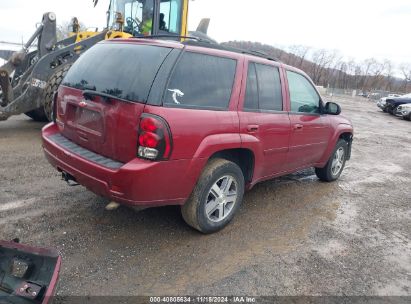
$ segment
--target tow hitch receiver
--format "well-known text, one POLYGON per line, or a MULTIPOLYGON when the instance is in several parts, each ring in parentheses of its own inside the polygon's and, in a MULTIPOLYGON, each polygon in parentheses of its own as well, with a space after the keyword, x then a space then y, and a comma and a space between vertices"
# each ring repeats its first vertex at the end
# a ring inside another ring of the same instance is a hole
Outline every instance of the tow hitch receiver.
POLYGON ((68 173, 64 171, 62 171, 62 180, 63 180, 70 186, 77 186, 79 185, 76 180, 75 177, 68 173))

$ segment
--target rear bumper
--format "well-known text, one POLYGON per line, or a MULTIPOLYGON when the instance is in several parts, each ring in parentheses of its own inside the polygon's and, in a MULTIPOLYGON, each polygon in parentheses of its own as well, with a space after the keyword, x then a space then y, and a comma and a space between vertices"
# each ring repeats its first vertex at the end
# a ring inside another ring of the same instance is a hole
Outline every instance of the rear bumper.
POLYGON ((84 158, 77 154, 68 151, 51 140, 50 137, 60 132, 57 127, 53 122, 43 128, 42 136, 44 152, 48 160, 57 170, 66 172, 73 176, 77 182, 96 194, 117 202, 122 204, 144 206, 183 205, 191 193, 195 185, 206 160, 200 159, 153 162, 136 158, 117 169, 111 169, 84 158))

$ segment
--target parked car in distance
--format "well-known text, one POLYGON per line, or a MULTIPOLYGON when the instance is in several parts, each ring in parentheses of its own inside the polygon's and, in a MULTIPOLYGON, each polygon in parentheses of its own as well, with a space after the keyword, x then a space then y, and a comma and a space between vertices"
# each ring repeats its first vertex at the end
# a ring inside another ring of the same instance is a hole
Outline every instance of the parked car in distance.
POLYGON ((313 166, 319 179, 328 182, 338 179, 351 153, 353 126, 348 119, 340 115, 341 107, 333 102, 324 103, 313 83, 304 72, 264 56, 206 43, 188 41, 183 43, 145 39, 117 39, 100 43, 89 50, 74 64, 64 79, 56 97, 54 121, 43 128, 42 135, 44 151, 48 160, 66 179, 79 183, 95 193, 118 203, 135 206, 181 205, 182 215, 187 223, 204 234, 218 231, 230 222, 242 202, 244 191, 252 188, 256 183, 313 166))
POLYGON ((385 109, 386 111, 387 112, 394 115, 396 112, 399 105, 411 103, 411 93, 410 93, 397 98, 387 98, 386 101, 385 109))
POLYGON ((381 96, 381 93, 373 92, 375 93, 369 93, 367 96, 368 99, 378 100, 381 96))
POLYGON ((377 106, 382 110, 385 112, 386 112, 386 100, 390 98, 395 98, 403 96, 399 94, 389 94, 387 97, 383 97, 378 100, 377 102, 377 106))
POLYGON ((401 117, 406 120, 410 121, 411 119, 411 103, 407 103, 409 104, 403 104, 398 106, 396 111, 395 114, 397 116, 401 117))
POLYGON ((383 98, 382 97, 379 101, 378 99, 377 105, 382 111, 386 112, 386 97, 383 98))

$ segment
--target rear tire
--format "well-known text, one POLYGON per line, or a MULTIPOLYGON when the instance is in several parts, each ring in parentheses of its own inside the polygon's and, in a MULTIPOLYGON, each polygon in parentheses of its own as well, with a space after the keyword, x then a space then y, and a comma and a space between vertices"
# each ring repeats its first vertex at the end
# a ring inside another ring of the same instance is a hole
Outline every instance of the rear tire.
POLYGON ((207 234, 221 230, 230 222, 239 208, 243 199, 244 189, 244 177, 242 172, 238 165, 230 161, 219 159, 211 159, 203 171, 192 194, 187 202, 181 208, 182 215, 187 224, 201 232, 207 234))
POLYGON ((323 181, 327 182, 331 182, 337 180, 340 176, 344 168, 346 162, 346 158, 348 150, 348 142, 342 139, 339 139, 333 152, 331 156, 326 165, 322 168, 315 168, 315 172, 318 178, 323 181))
POLYGON ((72 65, 71 63, 59 67, 57 71, 52 75, 47 84, 44 95, 43 100, 43 106, 37 109, 24 113, 31 118, 36 121, 43 122, 52 121, 53 100, 54 94, 57 90, 63 79, 72 65))

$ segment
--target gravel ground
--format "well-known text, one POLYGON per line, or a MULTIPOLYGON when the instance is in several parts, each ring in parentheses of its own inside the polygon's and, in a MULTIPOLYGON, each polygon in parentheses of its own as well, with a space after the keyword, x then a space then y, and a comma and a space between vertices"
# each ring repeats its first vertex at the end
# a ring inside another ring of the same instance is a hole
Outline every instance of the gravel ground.
POLYGON ((411 208, 411 123, 386 114, 378 110, 374 103, 365 99, 337 98, 345 115, 351 118, 355 126, 355 138, 352 157, 339 181, 332 183, 319 183, 312 170, 308 170, 260 184, 246 194, 242 208, 232 224, 219 233, 204 236, 191 229, 184 223, 177 206, 145 210, 138 213, 125 207, 110 212, 103 209, 107 201, 80 187, 68 187, 44 158, 41 147, 40 132, 43 124, 33 122, 23 115, 0 123, 0 239, 20 238, 23 243, 56 248, 61 252, 63 260, 58 295, 210 295, 264 295, 387 296, 411 296, 411 208))

